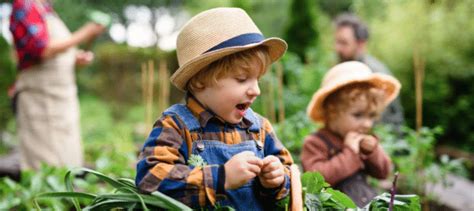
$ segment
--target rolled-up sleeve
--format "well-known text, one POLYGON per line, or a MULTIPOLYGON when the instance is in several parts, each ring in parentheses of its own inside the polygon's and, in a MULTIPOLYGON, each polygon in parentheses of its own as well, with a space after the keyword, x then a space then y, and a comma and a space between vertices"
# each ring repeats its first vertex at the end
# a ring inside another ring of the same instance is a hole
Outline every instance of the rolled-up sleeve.
POLYGON ((285 148, 281 142, 277 137, 272 127, 270 122, 266 119, 264 119, 263 124, 263 134, 261 134, 264 138, 264 148, 265 156, 272 155, 278 157, 284 166, 285 168, 285 179, 283 184, 279 188, 273 189, 266 189, 262 187, 263 189, 260 193, 265 197, 271 197, 276 200, 279 200, 284 198, 289 194, 291 182, 290 181, 290 167, 293 163, 293 160, 289 151, 285 148))
POLYGON ((197 167, 185 165, 188 158, 188 152, 189 144, 186 140, 185 136, 190 136, 188 131, 182 129, 174 118, 166 115, 156 122, 153 129, 145 143, 139 157, 139 161, 137 165, 136 185, 142 192, 149 193, 155 191, 159 191, 188 205, 195 208, 205 205, 208 200, 213 206, 216 200, 216 195, 224 190, 224 183, 225 173, 222 166, 218 165, 207 165, 203 167, 197 167))

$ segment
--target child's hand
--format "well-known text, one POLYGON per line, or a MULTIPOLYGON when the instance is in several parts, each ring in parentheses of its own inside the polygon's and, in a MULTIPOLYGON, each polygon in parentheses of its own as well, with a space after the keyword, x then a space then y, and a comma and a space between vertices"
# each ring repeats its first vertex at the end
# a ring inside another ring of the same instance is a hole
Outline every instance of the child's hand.
POLYGON ((275 188, 280 186, 284 181, 284 167, 280 160, 276 157, 272 155, 268 156, 263 159, 263 166, 259 175, 259 179, 263 187, 268 188, 275 188))
POLYGON ((93 60, 94 59, 94 55, 93 52, 89 51, 78 50, 76 54, 76 65, 81 66, 89 65, 93 60))
POLYGON ((362 140, 360 143, 360 151, 364 154, 368 154, 372 152, 376 147, 378 143, 377 139, 374 137, 370 135, 366 135, 362 140))
POLYGON ((256 157, 254 153, 250 151, 245 151, 235 155, 229 160, 224 164, 225 172, 225 189, 235 189, 240 187, 248 182, 253 178, 254 178, 261 172, 261 168, 263 164, 263 162, 260 158, 256 157))
POLYGON ((359 153, 360 149, 360 143, 364 137, 364 135, 356 132, 348 132, 344 140, 344 145, 348 146, 351 149, 357 154, 359 153))

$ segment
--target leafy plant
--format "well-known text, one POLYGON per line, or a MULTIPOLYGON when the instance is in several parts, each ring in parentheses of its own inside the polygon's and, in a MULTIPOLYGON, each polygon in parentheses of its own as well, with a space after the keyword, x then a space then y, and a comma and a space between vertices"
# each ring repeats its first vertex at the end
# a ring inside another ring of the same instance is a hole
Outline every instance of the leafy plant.
MULTIPOLYGON (((37 194, 43 192, 51 192, 64 190, 65 186, 59 181, 61 181, 60 177, 66 173, 66 169, 42 166, 41 171, 36 172, 32 171, 23 171, 21 177, 21 182, 16 182, 7 177, 2 178, 0 181, 0 210, 34 210, 33 199, 37 194)), ((70 207, 66 204, 49 200, 43 200, 40 205, 49 207, 55 210, 66 210, 70 207)))
POLYGON ((189 159, 188 161, 189 165, 191 165, 197 167, 203 167, 207 164, 202 157, 198 155, 192 154, 189 159))
POLYGON ((7 94, 8 87, 12 85, 15 81, 16 71, 14 59, 12 57, 12 46, 10 46, 4 37, 0 34, 0 76, 1 74, 0 81, 0 132, 6 127, 9 120, 14 118, 13 113, 10 106, 10 100, 7 94))
POLYGON ((146 210, 159 208, 171 210, 193 210, 180 202, 161 193, 156 191, 148 195, 139 193, 138 189, 135 186, 133 180, 126 178, 119 178, 117 179, 109 177, 99 172, 85 168, 78 168, 80 169, 71 170, 66 173, 65 180, 66 191, 51 192, 47 192, 36 195, 35 199, 36 208, 41 209, 37 201, 46 198, 67 198, 71 200, 76 210, 81 210, 81 205, 77 199, 84 199, 88 201, 87 206, 82 209, 84 210, 91 210, 98 209, 102 210, 109 209, 142 209, 146 210), (85 172, 94 175, 102 181, 114 187, 113 192, 98 194, 93 194, 82 192, 76 192, 73 188, 73 184, 72 179, 75 173, 85 172))
POLYGON ((325 182, 324 177, 320 173, 316 172, 305 172, 301 177, 304 195, 304 204, 307 210, 313 210, 332 209, 341 210, 349 208, 356 208, 356 206, 352 200, 348 196, 341 192, 337 190, 332 189, 329 184, 325 182))
MULTIPOLYGON (((421 209, 420 200, 419 196, 412 194, 410 195, 395 195, 393 205, 393 211, 420 211, 421 209)), ((390 196, 392 196, 388 193, 384 193, 382 194, 377 196, 365 207, 357 210, 362 211, 387 211, 390 203, 390 196)))
MULTIPOLYGON (((352 200, 348 196, 341 192, 337 190, 332 189, 329 184, 325 182, 324 177, 320 173, 316 172, 306 172, 301 175, 301 181, 303 189, 303 201, 305 210, 323 210, 327 209, 334 210, 343 210, 349 208, 356 208, 356 206, 352 200)), ((289 196, 277 203, 278 208, 282 210, 288 210, 289 200, 289 196)))
MULTIPOLYGON (((302 111, 285 120, 284 122, 274 125, 275 130, 278 135, 278 137, 289 151, 290 151, 292 155, 299 155, 302 147, 304 138, 308 135, 315 131, 316 131, 317 126, 311 122, 303 111, 302 111)), ((295 163, 300 163, 299 156, 294 156, 295 163)))
POLYGON ((401 177, 399 181, 399 186, 404 192, 411 193, 415 193, 423 197, 430 197, 426 188, 426 183, 438 183, 442 182, 447 185, 446 180, 447 174, 453 172, 466 176, 466 171, 462 164, 462 160, 456 159, 451 159, 447 156, 442 156, 438 164, 435 156, 434 149, 436 142, 436 136, 442 133, 443 130, 439 127, 430 129, 425 127, 418 132, 407 127, 401 128, 404 134, 402 138, 397 137, 390 127, 382 126, 377 126, 375 132, 382 141, 382 146, 392 159, 395 166, 395 170, 400 172, 401 177))

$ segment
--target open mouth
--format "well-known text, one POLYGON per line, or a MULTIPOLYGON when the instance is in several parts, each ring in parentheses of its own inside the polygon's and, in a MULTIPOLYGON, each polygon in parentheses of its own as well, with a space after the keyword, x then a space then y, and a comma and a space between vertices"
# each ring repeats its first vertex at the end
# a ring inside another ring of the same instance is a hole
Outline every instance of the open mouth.
POLYGON ((243 112, 249 108, 251 104, 252 103, 240 103, 242 104, 238 104, 237 103, 236 108, 242 112, 243 112))

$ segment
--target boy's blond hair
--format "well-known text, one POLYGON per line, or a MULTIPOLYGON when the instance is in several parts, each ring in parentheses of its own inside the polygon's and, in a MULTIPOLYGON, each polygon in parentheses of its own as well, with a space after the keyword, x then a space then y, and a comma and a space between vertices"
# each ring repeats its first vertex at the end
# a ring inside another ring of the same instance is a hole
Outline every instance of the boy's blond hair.
POLYGON ((244 73, 248 74, 253 71, 258 71, 258 77, 262 76, 267 70, 271 63, 271 61, 268 50, 267 46, 258 46, 258 47, 250 49, 229 55, 212 63, 199 72, 191 78, 187 85, 187 89, 193 93, 197 92, 207 87, 214 86, 217 82, 218 79, 231 75, 236 75, 244 73))
POLYGON ((340 114, 345 111, 352 105, 356 102, 361 100, 365 100, 366 104, 366 111, 376 112, 375 113, 378 118, 382 112, 385 106, 384 103, 385 94, 383 90, 377 88, 369 83, 354 83, 343 87, 328 96, 323 103, 323 106, 325 118, 325 123, 332 120, 340 114))

